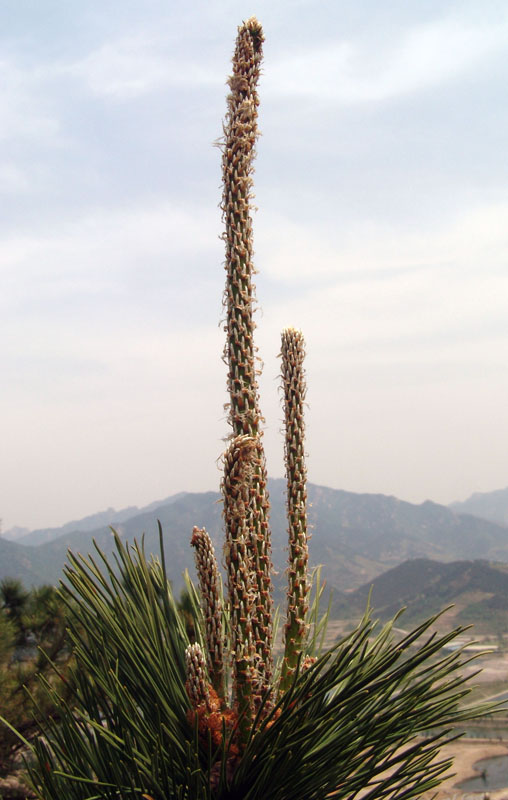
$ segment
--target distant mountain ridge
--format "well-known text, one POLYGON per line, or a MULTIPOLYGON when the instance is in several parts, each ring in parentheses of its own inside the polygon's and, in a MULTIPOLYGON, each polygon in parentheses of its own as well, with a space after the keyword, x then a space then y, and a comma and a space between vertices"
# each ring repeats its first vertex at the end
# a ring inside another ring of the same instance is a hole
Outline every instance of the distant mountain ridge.
MULTIPOLYGON (((467 559, 483 559, 508 562, 508 529, 488 521, 461 514, 429 501, 417 506, 385 495, 360 494, 309 484, 310 561, 312 565, 323 564, 322 576, 339 591, 351 591, 371 581, 385 571, 409 559, 424 558, 443 562, 467 559)), ((144 532, 145 551, 159 553, 157 522, 159 518, 163 528, 169 576, 177 588, 182 585, 182 573, 186 568, 194 575, 193 555, 189 543, 193 525, 207 526, 221 561, 223 540, 220 495, 214 491, 173 496, 159 504, 153 504, 115 524, 123 541, 140 540, 144 532)), ((26 584, 57 583, 60 579, 68 548, 85 555, 93 550, 92 539, 108 554, 113 550, 113 538, 108 522, 92 530, 66 530, 62 535, 36 545, 0 540, 0 579, 7 576, 20 577, 26 584)), ((284 590, 287 540, 284 496, 285 480, 273 480, 269 482, 274 567, 277 571, 277 596, 282 598, 284 590)))
POLYGON ((118 510, 110 507, 104 511, 89 515, 81 519, 69 522, 59 527, 30 530, 16 527, 6 531, 3 535, 7 540, 15 541, 23 545, 35 546, 58 538, 63 535, 77 531, 84 532, 94 531, 105 525, 114 527, 133 517, 153 510, 163 505, 169 504, 183 496, 186 492, 180 492, 165 499, 153 502, 144 507, 131 506, 118 510))
POLYGON ((17 541, 26 535, 30 533, 30 530, 31 529, 19 526, 15 526, 1 532, 1 537, 9 541, 17 541))
POLYGON ((449 508, 457 513, 467 513, 503 525, 508 526, 508 488, 506 488, 484 493, 475 493, 465 501, 450 503, 449 508))

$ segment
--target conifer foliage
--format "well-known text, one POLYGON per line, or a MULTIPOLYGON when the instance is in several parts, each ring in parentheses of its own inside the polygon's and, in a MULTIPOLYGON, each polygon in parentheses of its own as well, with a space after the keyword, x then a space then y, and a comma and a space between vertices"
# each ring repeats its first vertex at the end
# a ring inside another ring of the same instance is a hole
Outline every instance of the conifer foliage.
MULTIPOLYGON (((28 740, 38 735, 38 726, 33 717, 33 709, 28 692, 36 697, 45 716, 50 717, 54 711, 47 699, 38 678, 43 675, 59 687, 61 693, 65 693, 66 679, 70 650, 67 645, 64 606, 55 587, 45 586, 26 591, 18 580, 6 578, 0 582, 0 712, 28 740)), ((0 797, 5 796, 5 786, 15 786, 14 775, 20 768, 19 752, 23 746, 23 742, 11 728, 0 724, 0 797)))
POLYGON ((281 659, 274 662, 269 504, 257 376, 258 363, 254 341, 253 245, 251 211, 253 160, 257 138, 258 85, 264 32, 254 17, 238 29, 222 148, 224 238, 226 250, 225 345, 231 436, 223 458, 224 544, 224 584, 212 541, 204 528, 195 527, 190 541, 195 552, 198 586, 188 585, 195 621, 193 642, 165 574, 164 537, 160 530, 161 556, 147 558, 140 544, 125 546, 117 536, 114 563, 98 551, 94 557, 70 556, 61 592, 68 605, 70 635, 75 660, 69 680, 71 696, 63 697, 51 682, 43 681, 44 692, 58 713, 40 727, 42 735, 31 747, 30 779, 39 800, 262 800, 323 800, 327 798, 410 798, 436 786, 449 764, 437 756, 444 737, 459 723, 486 710, 463 707, 468 690, 461 676, 462 652, 442 649, 461 632, 459 628, 439 637, 432 632, 435 616, 401 638, 394 637, 393 622, 378 631, 368 612, 350 635, 326 652, 317 651, 319 589, 310 610, 304 421, 306 386, 304 366, 305 347, 302 332, 289 328, 282 333, 281 368, 284 401, 288 520, 288 583, 281 659))

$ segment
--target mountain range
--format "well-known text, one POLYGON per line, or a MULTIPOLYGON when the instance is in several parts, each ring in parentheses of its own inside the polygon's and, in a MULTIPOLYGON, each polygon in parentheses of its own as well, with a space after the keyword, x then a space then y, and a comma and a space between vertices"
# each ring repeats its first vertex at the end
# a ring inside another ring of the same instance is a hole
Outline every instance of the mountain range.
MULTIPOLYGON (((408 560, 425 559, 440 562, 481 559, 488 561, 508 562, 508 528, 428 501, 417 506, 385 495, 352 493, 309 484, 309 522, 311 527, 310 560, 313 565, 322 564, 322 576, 338 593, 351 592, 371 583, 376 577, 408 560)), ((189 545, 193 525, 205 526, 211 535, 220 558, 223 540, 220 495, 214 492, 188 493, 173 496, 141 509, 134 507, 118 512, 112 510, 54 529, 32 532, 15 542, 0 537, 0 579, 7 576, 18 577, 27 585, 59 582, 68 549, 85 555, 93 550, 93 540, 106 554, 113 550, 113 536, 108 524, 113 524, 123 540, 131 542, 143 536, 146 552, 159 552, 157 520, 162 524, 168 572, 177 590, 182 584, 182 572, 187 568, 193 576, 193 554, 189 545)), ((282 597, 286 555, 285 482, 280 479, 269 482, 274 567, 277 571, 277 595, 282 597)))

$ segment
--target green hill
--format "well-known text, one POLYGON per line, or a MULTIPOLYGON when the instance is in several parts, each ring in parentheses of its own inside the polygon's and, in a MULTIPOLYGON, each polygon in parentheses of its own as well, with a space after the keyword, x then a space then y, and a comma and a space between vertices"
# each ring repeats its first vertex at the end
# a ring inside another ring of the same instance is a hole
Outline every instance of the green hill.
POLYGON ((350 619, 360 616, 365 609, 370 593, 370 601, 376 615, 382 620, 390 619, 402 606, 406 609, 401 625, 415 623, 453 603, 455 607, 450 614, 458 624, 474 624, 477 632, 493 633, 508 628, 508 565, 488 562, 483 560, 441 563, 426 559, 414 559, 405 562, 391 569, 349 594, 336 594, 332 615, 350 619))

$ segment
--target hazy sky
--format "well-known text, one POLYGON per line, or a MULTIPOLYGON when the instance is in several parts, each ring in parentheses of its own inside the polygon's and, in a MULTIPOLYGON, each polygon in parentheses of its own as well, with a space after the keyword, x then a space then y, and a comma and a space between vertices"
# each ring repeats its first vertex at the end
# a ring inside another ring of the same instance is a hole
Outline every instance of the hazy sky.
POLYGON ((109 506, 141 505, 181 490, 218 489, 226 397, 220 319, 224 278, 220 210, 220 151, 212 145, 220 136, 236 26, 253 13, 262 21, 266 37, 256 181, 255 247, 259 306, 257 339, 265 366, 261 386, 269 473, 283 476, 278 370, 279 330, 288 324, 302 329, 307 339, 309 480, 337 488, 391 494, 407 500, 447 502, 508 485, 508 102, 508 5, 497 0, 387 0, 260 0, 253 2, 218 0, 2 0, 0 7, 0 226, 1 436, 0 513, 4 526, 53 526, 109 506))

